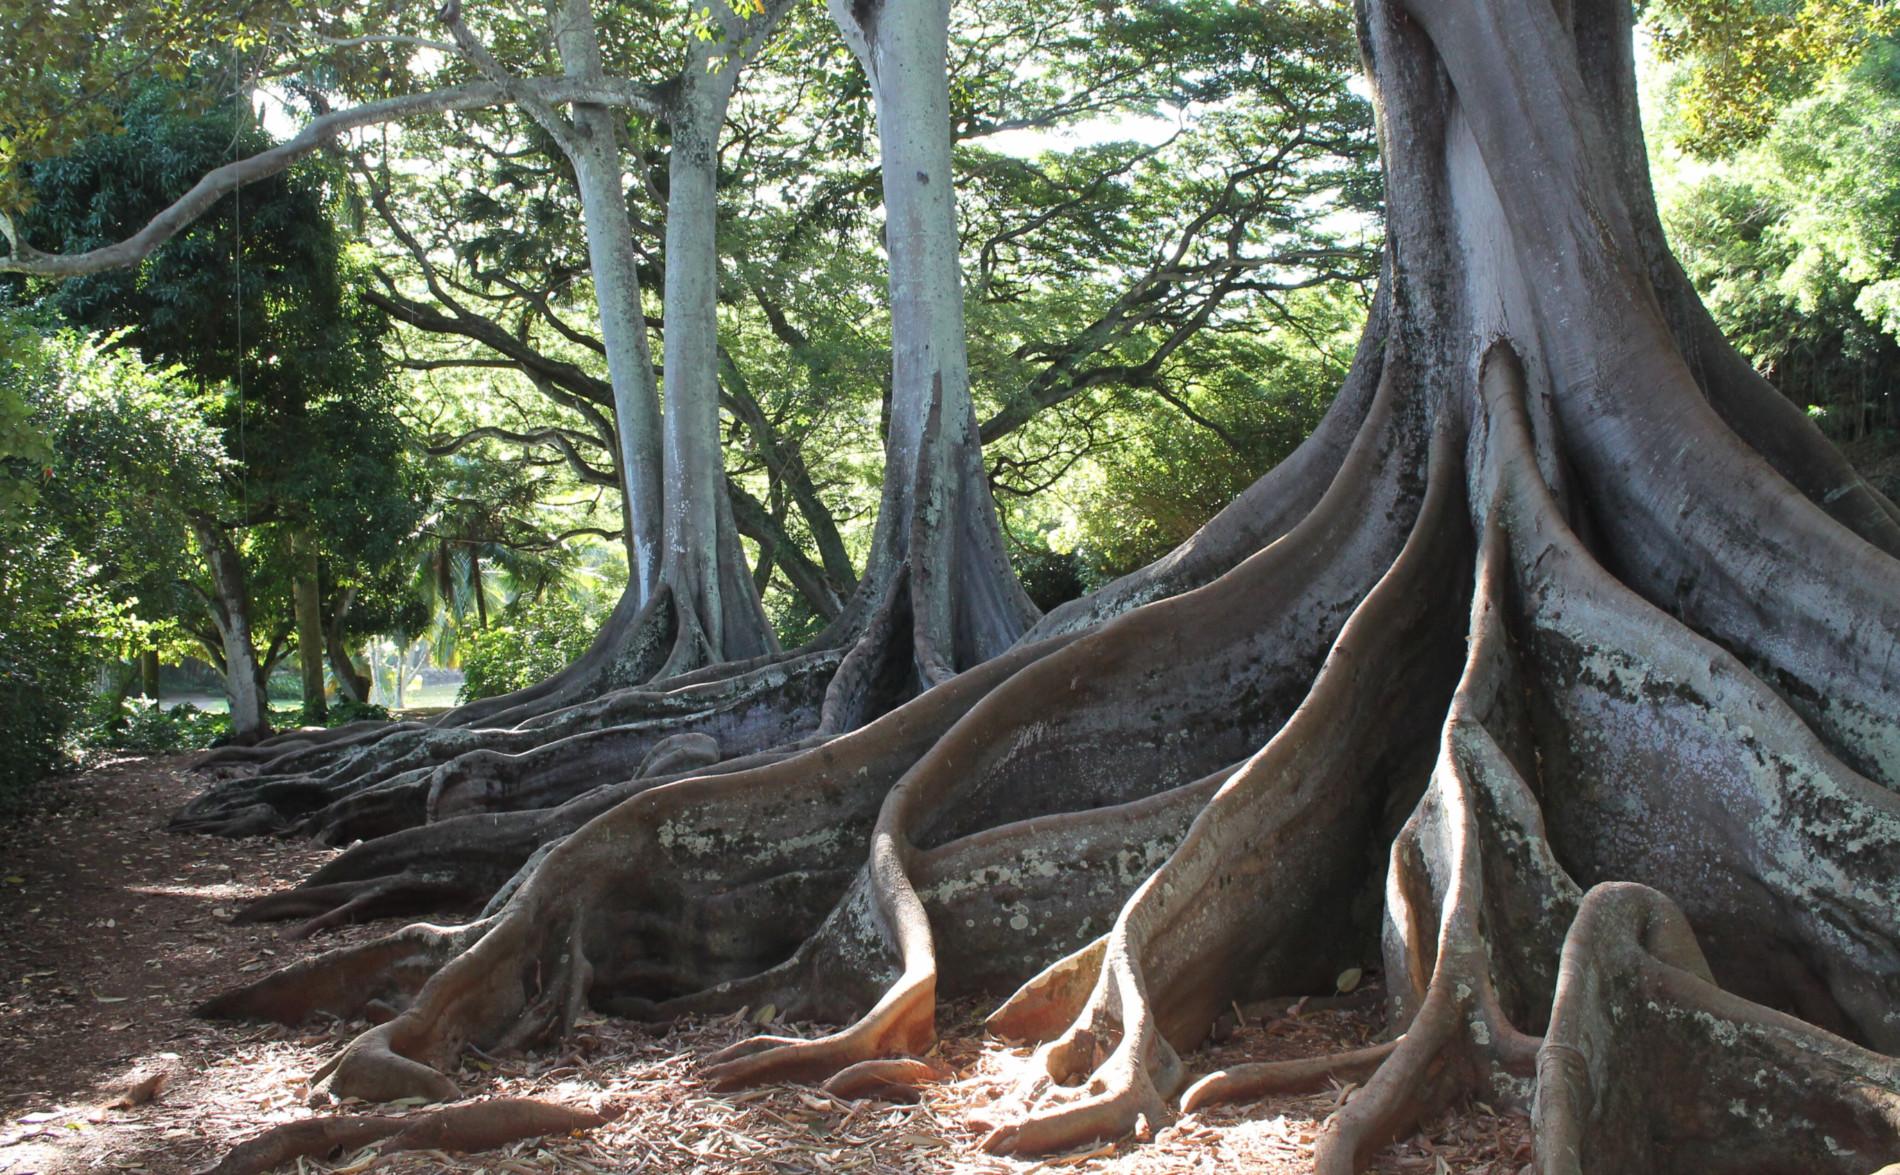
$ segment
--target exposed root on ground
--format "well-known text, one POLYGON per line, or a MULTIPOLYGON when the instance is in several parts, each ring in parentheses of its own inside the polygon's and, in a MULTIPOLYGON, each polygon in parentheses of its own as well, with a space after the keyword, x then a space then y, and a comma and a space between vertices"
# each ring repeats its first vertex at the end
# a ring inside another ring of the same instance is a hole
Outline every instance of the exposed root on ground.
POLYGON ((327 765, 312 774, 298 772, 308 760, 302 753, 268 765, 264 773, 217 783, 180 811, 172 830, 230 835, 302 834, 335 844, 370 838, 450 815, 554 806, 584 791, 642 775, 673 774, 689 761, 702 766, 796 743, 817 730, 819 704, 841 657, 835 652, 815 652, 704 682, 668 682, 669 688, 632 688, 542 716, 513 729, 397 729, 389 737, 315 759, 327 765))
POLYGON ((320 1159, 380 1143, 379 1154, 407 1150, 486 1151, 526 1138, 590 1129, 610 1122, 620 1114, 615 1107, 593 1112, 525 1098, 501 1098, 458 1105, 404 1117, 352 1115, 306 1119, 273 1127, 235 1147, 217 1164, 200 1175, 258 1175, 304 1157, 320 1159))

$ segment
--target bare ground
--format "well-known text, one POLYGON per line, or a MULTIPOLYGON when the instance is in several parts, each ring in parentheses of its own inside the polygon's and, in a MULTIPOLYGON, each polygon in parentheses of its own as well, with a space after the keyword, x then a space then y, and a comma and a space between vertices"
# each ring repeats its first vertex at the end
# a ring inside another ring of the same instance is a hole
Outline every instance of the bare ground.
MULTIPOLYGON (((200 786, 183 769, 188 759, 125 757, 44 785, 40 809, 0 830, 0 1175, 109 1171, 169 1173, 200 1170, 262 1127, 307 1116, 305 1077, 361 1027, 338 1023, 297 1030, 196 1022, 187 1009, 250 974, 388 927, 359 927, 307 944, 286 938, 278 928, 233 925, 229 916, 240 903, 297 881, 332 853, 300 843, 174 836, 161 830, 166 818, 200 786)), ((1010 1120, 1024 1088, 1027 1052, 982 1039, 973 1008, 947 1025, 940 1052, 956 1073, 912 1105, 837 1100, 814 1088, 784 1087, 715 1095, 698 1078, 702 1057, 754 1030, 753 1015, 659 1027, 589 1019, 562 1049, 515 1057, 466 1056, 455 1080, 471 1097, 532 1096, 583 1107, 619 1106, 624 1116, 585 1135, 525 1141, 496 1152, 461 1157, 430 1151, 383 1156, 370 1149, 301 1165, 299 1171, 773 1173, 995 1172, 1000 1175, 1059 1170, 1137 1175, 1206 1171, 1307 1171, 1317 1130, 1352 1089, 1204 1111, 1159 1129, 1152 1141, 1111 1144, 1034 1163, 981 1153, 979 1120, 1010 1120)), ((1187 1058, 1197 1073, 1231 1062, 1305 1056, 1371 1042, 1382 1029, 1376 1000, 1361 998, 1328 1008, 1275 1006, 1243 1010, 1242 1023, 1223 1043, 1187 1058)), ((1528 1123, 1520 1113, 1473 1104, 1378 1156, 1376 1171, 1516 1173, 1530 1160, 1528 1123)))

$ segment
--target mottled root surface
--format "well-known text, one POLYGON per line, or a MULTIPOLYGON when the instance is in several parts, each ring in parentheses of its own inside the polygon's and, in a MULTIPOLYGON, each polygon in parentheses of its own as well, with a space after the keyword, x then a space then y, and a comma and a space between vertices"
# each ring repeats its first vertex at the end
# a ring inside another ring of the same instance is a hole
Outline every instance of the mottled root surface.
POLYGON ((601 1126, 617 1117, 618 1110, 583 1110, 530 1099, 501 1098, 444 1108, 419 1115, 399 1117, 354 1115, 306 1119, 271 1128, 242 1143, 201 1175, 257 1175, 302 1158, 321 1159, 379 1143, 379 1153, 418 1150, 477 1152, 493 1149, 524 1138, 565 1133, 601 1126))
POLYGON ((417 927, 252 985, 215 1010, 289 1019, 375 989, 379 1018, 320 1074, 336 1095, 454 1097, 447 1073, 464 1047, 517 1048, 564 1032, 586 1008, 651 1017, 750 1006, 842 1026, 812 1038, 762 1034, 713 1057, 707 1076, 722 1087, 795 1079, 889 1097, 926 1082, 940 996, 1014 991, 989 1021, 996 1034, 1038 1045, 990 1148, 1035 1154, 1153 1130, 1183 1111, 1334 1078, 1358 1083, 1318 1139, 1317 1169, 1341 1175, 1459 1098, 1533 1111, 1541 1172, 1812 1171, 1867 1175, 1900 1147, 1900 517, 1723 356, 1663 246, 1641 161, 1626 4, 1364 0, 1359 28, 1383 112, 1390 241, 1383 294, 1336 416, 1277 480, 1253 553, 1231 562, 1193 551, 1095 612, 1078 607, 1048 624, 1063 635, 1017 647, 845 735, 743 768, 592 795, 584 824, 523 813, 515 844, 549 843, 470 927, 417 927), (1334 1056, 1195 1074, 1195 1050, 1235 1000, 1331 992, 1345 973, 1382 970, 1391 1038, 1334 1056))

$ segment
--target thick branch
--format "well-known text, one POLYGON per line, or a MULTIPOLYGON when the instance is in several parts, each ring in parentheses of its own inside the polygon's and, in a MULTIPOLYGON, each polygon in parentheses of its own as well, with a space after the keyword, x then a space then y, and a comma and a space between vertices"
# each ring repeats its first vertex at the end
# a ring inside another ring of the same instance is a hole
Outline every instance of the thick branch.
MULTIPOLYGON (((187 192, 130 238, 82 253, 67 255, 41 253, 19 240, 12 241, 13 253, 0 259, 0 271, 48 277, 71 277, 136 264, 208 211, 218 200, 240 186, 281 172, 330 141, 354 129, 426 114, 486 108, 506 101, 502 88, 492 83, 477 83, 373 102, 317 117, 294 137, 270 149, 210 171, 187 192)), ((566 78, 521 79, 518 91, 550 104, 586 102, 652 111, 659 107, 651 88, 622 78, 587 82, 566 78)))

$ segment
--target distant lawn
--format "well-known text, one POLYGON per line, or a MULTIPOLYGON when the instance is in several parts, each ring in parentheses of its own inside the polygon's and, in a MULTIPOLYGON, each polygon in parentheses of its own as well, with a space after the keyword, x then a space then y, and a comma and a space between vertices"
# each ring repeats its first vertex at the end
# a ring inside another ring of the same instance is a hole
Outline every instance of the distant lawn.
MULTIPOLYGON (((460 682, 440 682, 410 688, 405 691, 403 710, 451 709, 455 704, 460 682)), ((229 700, 221 693, 186 692, 161 694, 160 704, 167 709, 188 703, 207 713, 226 714, 229 710, 229 700)), ((275 698, 271 704, 272 725, 280 727, 297 725, 301 706, 296 702, 275 698)))
POLYGON ((448 708, 456 704, 456 695, 461 686, 459 682, 444 682, 409 688, 404 692, 404 709, 448 708))

